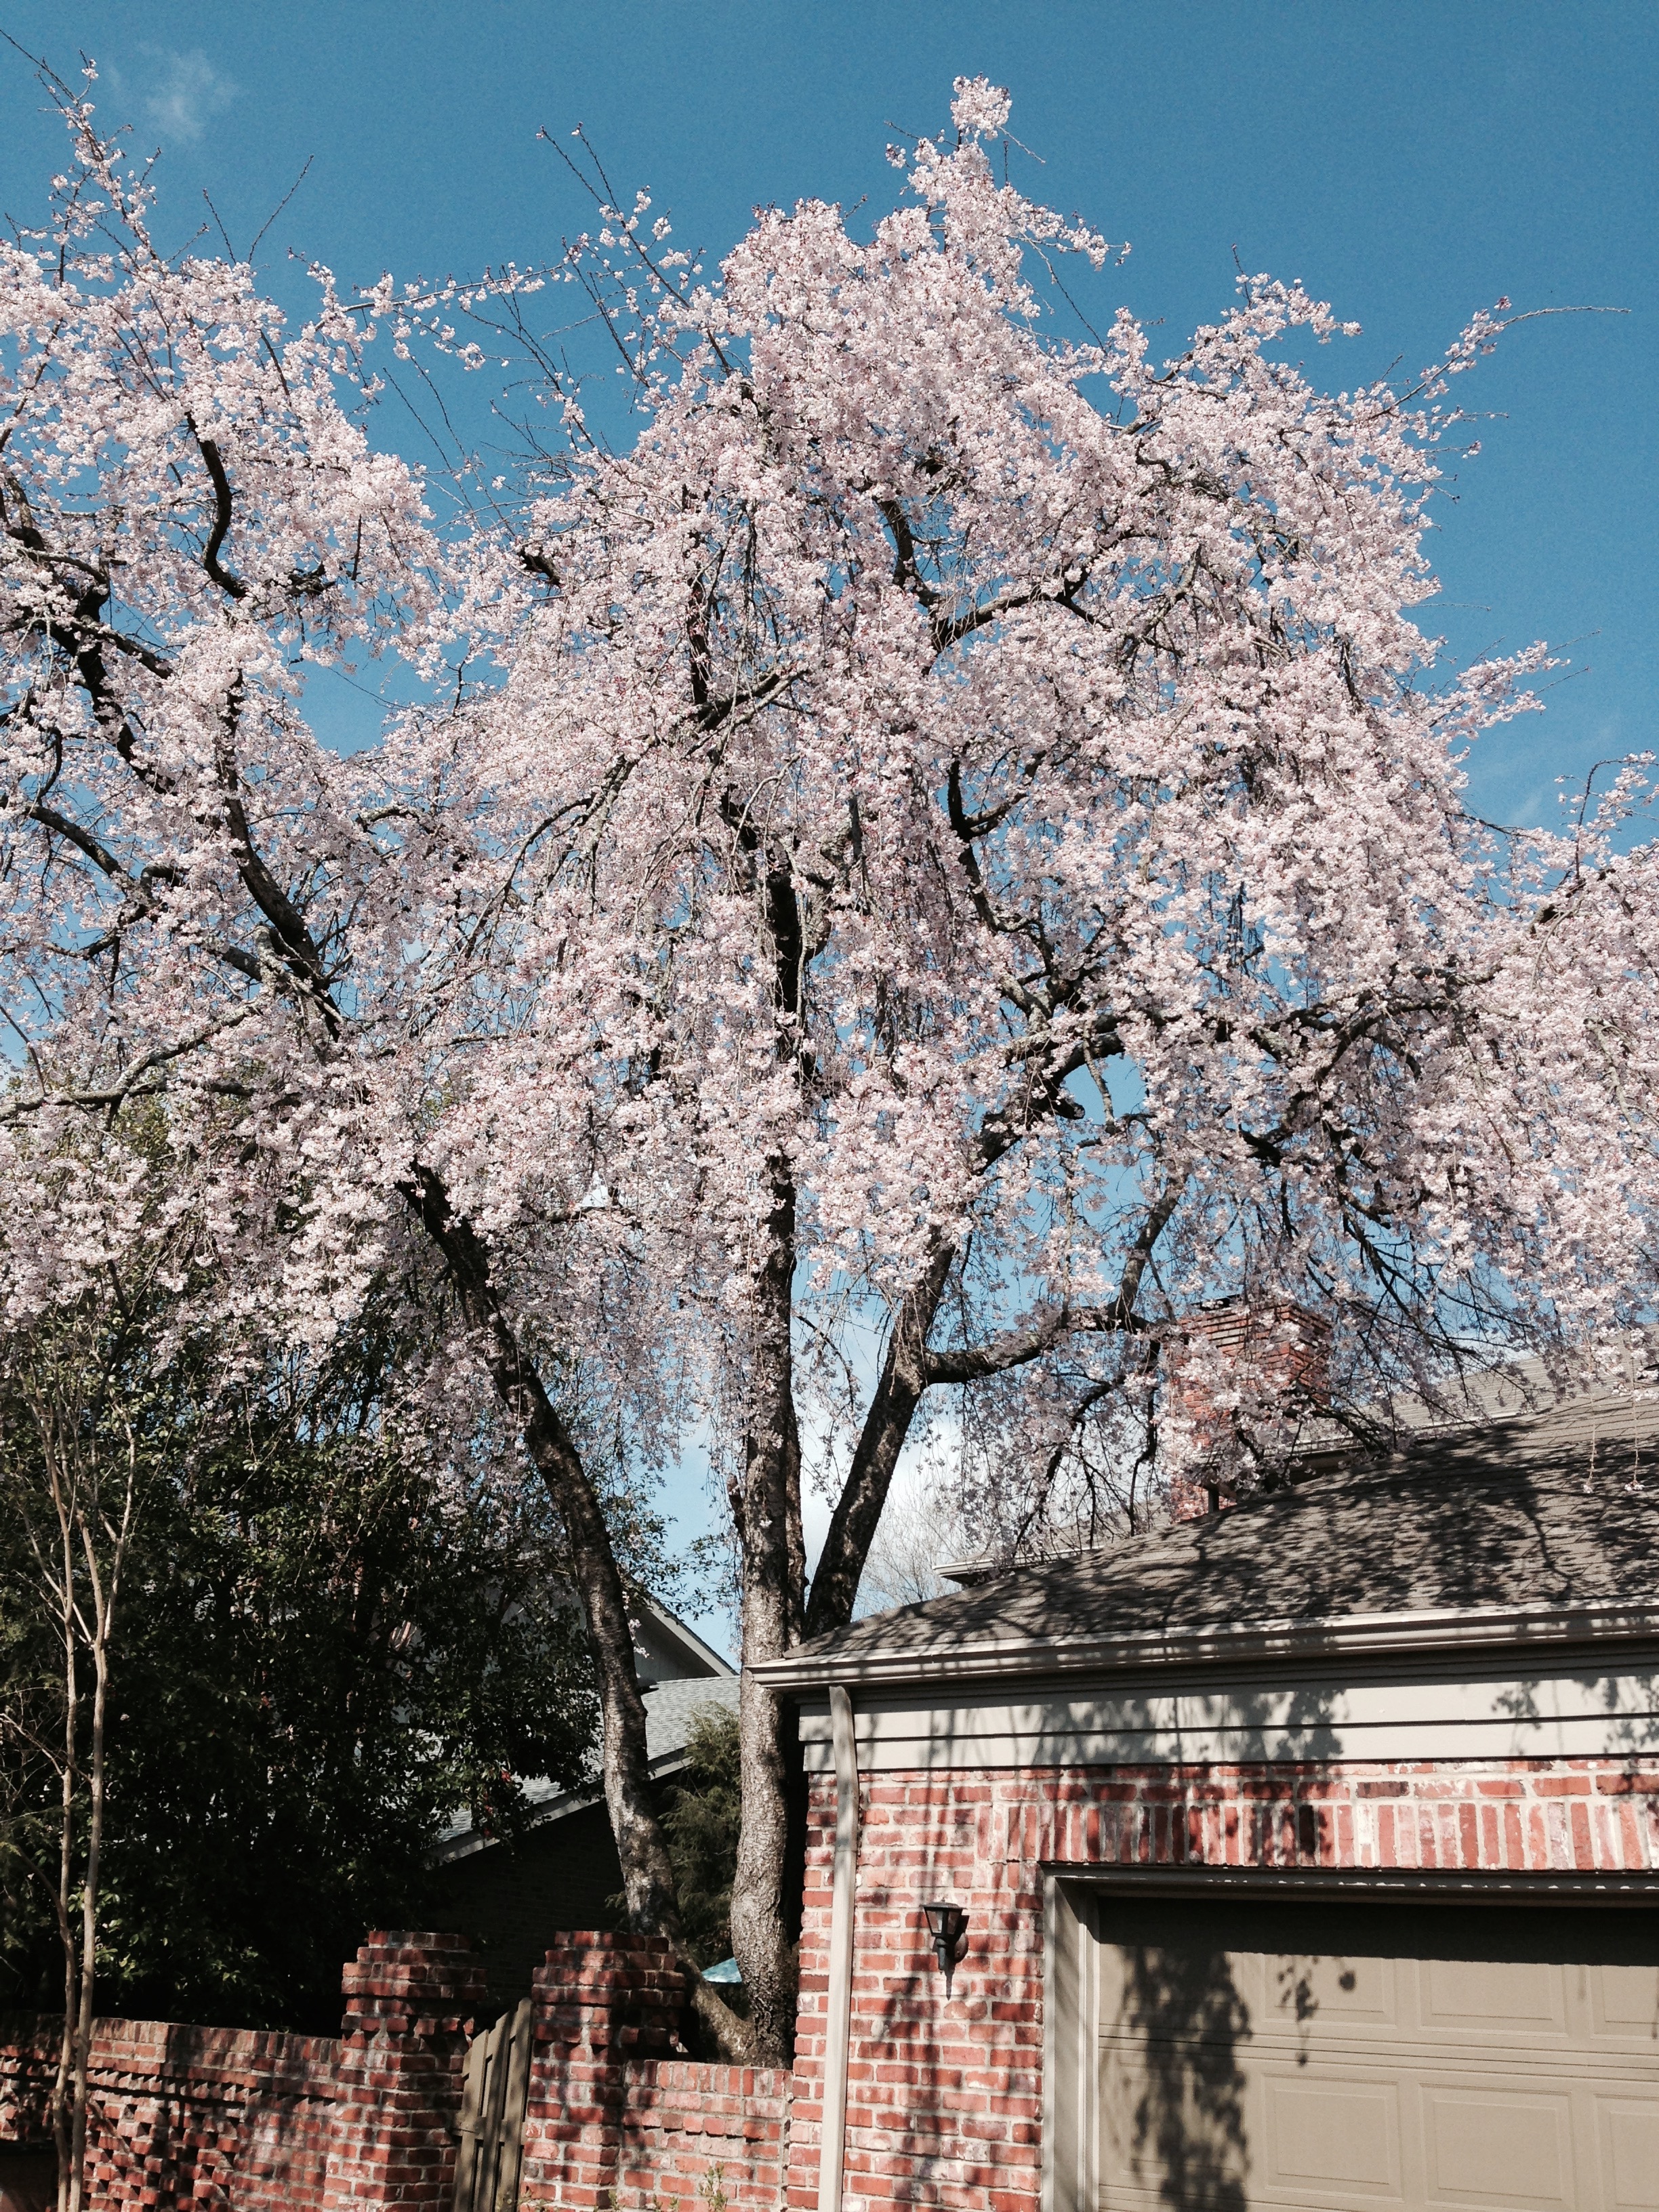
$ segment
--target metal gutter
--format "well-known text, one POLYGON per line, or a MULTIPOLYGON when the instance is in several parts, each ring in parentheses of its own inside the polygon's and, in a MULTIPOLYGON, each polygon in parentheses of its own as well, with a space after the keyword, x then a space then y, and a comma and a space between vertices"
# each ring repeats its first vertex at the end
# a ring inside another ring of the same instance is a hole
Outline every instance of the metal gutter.
POLYGON ((845 1687, 837 1683, 830 1687, 836 1796, 830 1942, 828 1977, 825 2057, 817 2212, 841 2212, 844 2159, 858 1840, 858 1774, 855 1733, 851 1700, 845 1687))
POLYGON ((1407 1900, 1465 1905, 1566 1905, 1653 1910, 1659 1905, 1659 1875, 1653 1872, 1480 1871, 1438 1869, 1284 1868, 1213 1863, 1164 1867, 1042 1862, 1043 1874, 1072 1887, 1099 1893, 1200 1898, 1237 1894, 1255 1902, 1272 1899, 1346 1898, 1373 1902, 1407 1900))
POLYGON ((1189 1629, 1161 1629, 1111 1637, 1024 1638, 1010 1635, 913 1650, 877 1646, 861 1652, 830 1644, 820 1651, 801 1650, 752 1667, 754 1677, 774 1693, 824 1688, 833 1682, 872 1687, 1017 1677, 1109 1674, 1170 1664, 1207 1665, 1285 1658, 1472 1651, 1541 1644, 1569 1645, 1659 1638, 1659 1606, 1607 1605, 1559 1608, 1510 1607, 1341 1616, 1309 1621, 1285 1620, 1237 1627, 1206 1624, 1189 1629))

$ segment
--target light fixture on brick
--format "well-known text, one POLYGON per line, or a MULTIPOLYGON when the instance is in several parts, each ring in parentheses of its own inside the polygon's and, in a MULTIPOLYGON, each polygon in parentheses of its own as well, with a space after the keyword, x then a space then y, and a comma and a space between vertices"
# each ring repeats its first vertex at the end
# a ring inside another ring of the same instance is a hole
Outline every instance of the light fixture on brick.
POLYGON ((962 1906, 947 1899, 925 1903, 922 1907, 939 1966, 945 1976, 946 1997, 951 1996, 954 1968, 965 1949, 969 1915, 962 1906))

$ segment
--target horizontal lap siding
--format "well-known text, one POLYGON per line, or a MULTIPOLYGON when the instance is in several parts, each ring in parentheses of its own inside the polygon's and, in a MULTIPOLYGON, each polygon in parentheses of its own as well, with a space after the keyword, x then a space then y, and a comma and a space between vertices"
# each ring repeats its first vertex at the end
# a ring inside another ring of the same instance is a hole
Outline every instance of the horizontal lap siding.
MULTIPOLYGON (((863 1775, 848 2085, 845 2212, 882 2212, 891 2203, 970 2212, 1035 2212, 1041 2187, 1043 1864, 1478 1869, 1516 1872, 1648 1870, 1659 1863, 1659 1759, 1491 1760, 1070 1767, 880 1771, 863 1775), (947 2003, 919 1908, 933 1896, 953 1897, 970 1913, 968 1945, 947 2003)), ((815 2212, 818 2164, 834 1820, 834 1784, 813 1780, 802 1944, 801 2008, 791 2127, 789 2201, 797 2212, 815 2212)))
MULTIPOLYGON (((1613 1672, 1569 1665, 1521 1674, 1499 1655, 1455 1672, 1304 1674, 1265 1669, 1237 1681, 1212 1678, 1184 1687, 1163 1676, 1002 1694, 986 1686, 967 1696, 855 1693, 859 1762, 863 1772, 1132 1765, 1255 1764, 1361 1759, 1396 1764, 1425 1760, 1603 1758, 1659 1753, 1659 1651, 1642 1651, 1613 1672)), ((828 1713, 809 1702, 800 1723, 808 1773, 828 1774, 832 1767, 828 1713)))

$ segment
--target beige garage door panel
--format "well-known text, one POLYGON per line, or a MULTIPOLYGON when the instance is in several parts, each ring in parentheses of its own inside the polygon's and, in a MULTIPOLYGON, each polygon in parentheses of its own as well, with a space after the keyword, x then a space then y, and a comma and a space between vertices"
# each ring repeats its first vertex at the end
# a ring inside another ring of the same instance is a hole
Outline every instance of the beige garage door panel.
POLYGON ((1649 1913, 1405 1905, 1289 1905, 1104 1898, 1097 1907, 1097 2098, 1092 2150, 1100 2212, 1659 2212, 1659 1930, 1649 1913))

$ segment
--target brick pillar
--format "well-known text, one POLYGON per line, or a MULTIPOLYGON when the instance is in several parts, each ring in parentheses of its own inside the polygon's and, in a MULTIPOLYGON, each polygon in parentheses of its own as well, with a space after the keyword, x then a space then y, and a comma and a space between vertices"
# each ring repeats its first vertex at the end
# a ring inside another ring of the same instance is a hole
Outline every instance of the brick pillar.
POLYGON ((483 1970, 463 1937, 429 1933, 373 1933, 343 1972, 345 2011, 338 2051, 337 2100, 330 2131, 323 2212, 389 2212, 389 2208, 428 2208, 438 2212, 453 2172, 463 2068, 468 2036, 486 1995, 483 1970))
POLYGON ((559 1936, 534 1978, 536 2057, 526 2125, 523 2190, 548 2190, 562 2208, 599 2208, 606 2205, 624 2159, 628 2062, 674 2054, 687 1996, 686 1977, 674 1964, 665 1938, 580 1930, 559 1936))

